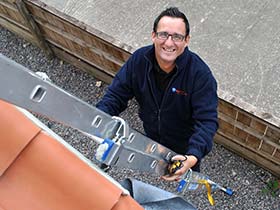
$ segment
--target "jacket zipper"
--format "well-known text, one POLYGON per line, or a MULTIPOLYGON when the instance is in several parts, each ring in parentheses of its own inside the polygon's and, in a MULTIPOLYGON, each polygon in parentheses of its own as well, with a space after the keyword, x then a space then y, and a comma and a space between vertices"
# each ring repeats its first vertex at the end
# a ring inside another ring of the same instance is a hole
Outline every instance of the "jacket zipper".
MULTIPOLYGON (((157 116, 158 120, 158 133, 160 134, 161 128, 160 123, 161 125, 161 109, 163 105, 162 104, 164 103, 166 96, 167 93, 170 86, 174 79, 177 75, 179 70, 178 71, 178 67, 176 64, 177 71, 173 76, 169 82, 165 90, 162 101, 160 107, 159 105, 154 94, 153 89, 152 90, 152 94, 155 102, 158 109, 158 118, 157 116)), ((153 87, 151 82, 150 77, 148 77, 150 84, 151 88, 153 87)), ((161 142, 160 135, 158 140, 160 142, 161 142)))
MULTIPOLYGON (((160 114, 161 116, 161 110, 159 107, 158 112, 158 131, 160 135, 161 128, 160 125, 161 119, 160 114)), ((159 136, 159 137, 160 137, 161 136, 159 136)), ((160 139, 159 140, 160 142, 160 139)))
MULTIPOLYGON (((151 92, 154 100, 157 107, 157 111, 158 127, 158 133, 160 133, 160 120, 161 122, 160 116, 161 110, 156 98, 154 92, 153 86, 150 78, 150 74, 152 69, 152 67, 150 67, 148 76, 148 80, 150 84, 151 92)), ((161 142, 160 135, 159 138, 157 141, 160 143, 161 142)))

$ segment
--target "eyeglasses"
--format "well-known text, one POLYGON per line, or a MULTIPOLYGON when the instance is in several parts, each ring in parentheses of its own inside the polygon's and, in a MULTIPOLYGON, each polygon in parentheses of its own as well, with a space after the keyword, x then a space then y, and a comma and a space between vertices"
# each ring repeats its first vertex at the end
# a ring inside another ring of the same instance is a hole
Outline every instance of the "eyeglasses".
POLYGON ((176 34, 170 34, 167 32, 156 32, 156 34, 157 38, 162 40, 166 40, 170 37, 168 36, 171 36, 171 39, 175 42, 182 42, 185 38, 185 36, 180 34, 174 33, 176 34))

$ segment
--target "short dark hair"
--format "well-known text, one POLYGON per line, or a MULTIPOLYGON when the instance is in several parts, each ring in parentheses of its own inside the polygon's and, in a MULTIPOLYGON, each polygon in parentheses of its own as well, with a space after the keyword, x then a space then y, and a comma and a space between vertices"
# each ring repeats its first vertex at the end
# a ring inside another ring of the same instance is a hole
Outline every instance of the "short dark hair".
POLYGON ((190 29, 188 20, 184 13, 183 13, 176 7, 170 7, 161 12, 159 16, 155 19, 153 29, 154 32, 157 32, 157 27, 159 22, 161 18, 165 16, 178 18, 182 18, 185 24, 186 34, 186 36, 189 35, 190 29))

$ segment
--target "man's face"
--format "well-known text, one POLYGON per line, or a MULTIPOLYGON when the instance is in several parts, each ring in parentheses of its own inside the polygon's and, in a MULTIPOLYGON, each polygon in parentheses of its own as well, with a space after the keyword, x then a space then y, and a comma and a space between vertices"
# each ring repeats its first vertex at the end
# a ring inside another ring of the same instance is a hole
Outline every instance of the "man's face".
POLYGON ((189 36, 185 37, 186 33, 185 24, 183 20, 184 19, 165 16, 160 19, 160 20, 157 27, 157 31, 152 33, 152 40, 154 44, 155 48, 155 49, 156 58, 162 69, 162 66, 174 66, 176 58, 181 54, 182 54, 186 46, 188 46, 190 37, 189 36), (168 38, 164 40, 157 36, 156 32, 166 32, 170 35, 174 35, 175 34, 184 36, 184 39, 181 41, 174 41, 171 36, 168 36, 168 38))

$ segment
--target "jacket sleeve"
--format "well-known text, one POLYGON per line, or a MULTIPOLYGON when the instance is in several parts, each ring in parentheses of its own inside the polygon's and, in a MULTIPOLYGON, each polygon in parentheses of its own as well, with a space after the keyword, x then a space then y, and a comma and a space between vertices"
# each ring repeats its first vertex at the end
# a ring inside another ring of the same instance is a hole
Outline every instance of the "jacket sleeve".
POLYGON ((132 84, 132 78, 131 73, 133 69, 132 60, 132 56, 131 56, 118 72, 114 78, 111 84, 108 88, 104 96, 101 100, 101 101, 97 103, 96 107, 101 110, 113 116, 117 116, 123 111, 127 108, 128 101, 133 97, 132 84))
POLYGON ((189 143, 188 148, 186 154, 193 155, 197 157, 199 161, 207 154, 211 151, 213 143, 213 138, 218 128, 217 109, 218 103, 217 88, 217 84, 215 79, 210 71, 205 74, 197 77, 199 78, 194 83, 194 88, 192 93, 191 104, 192 102, 193 112, 194 132, 190 139, 189 138, 189 143))

